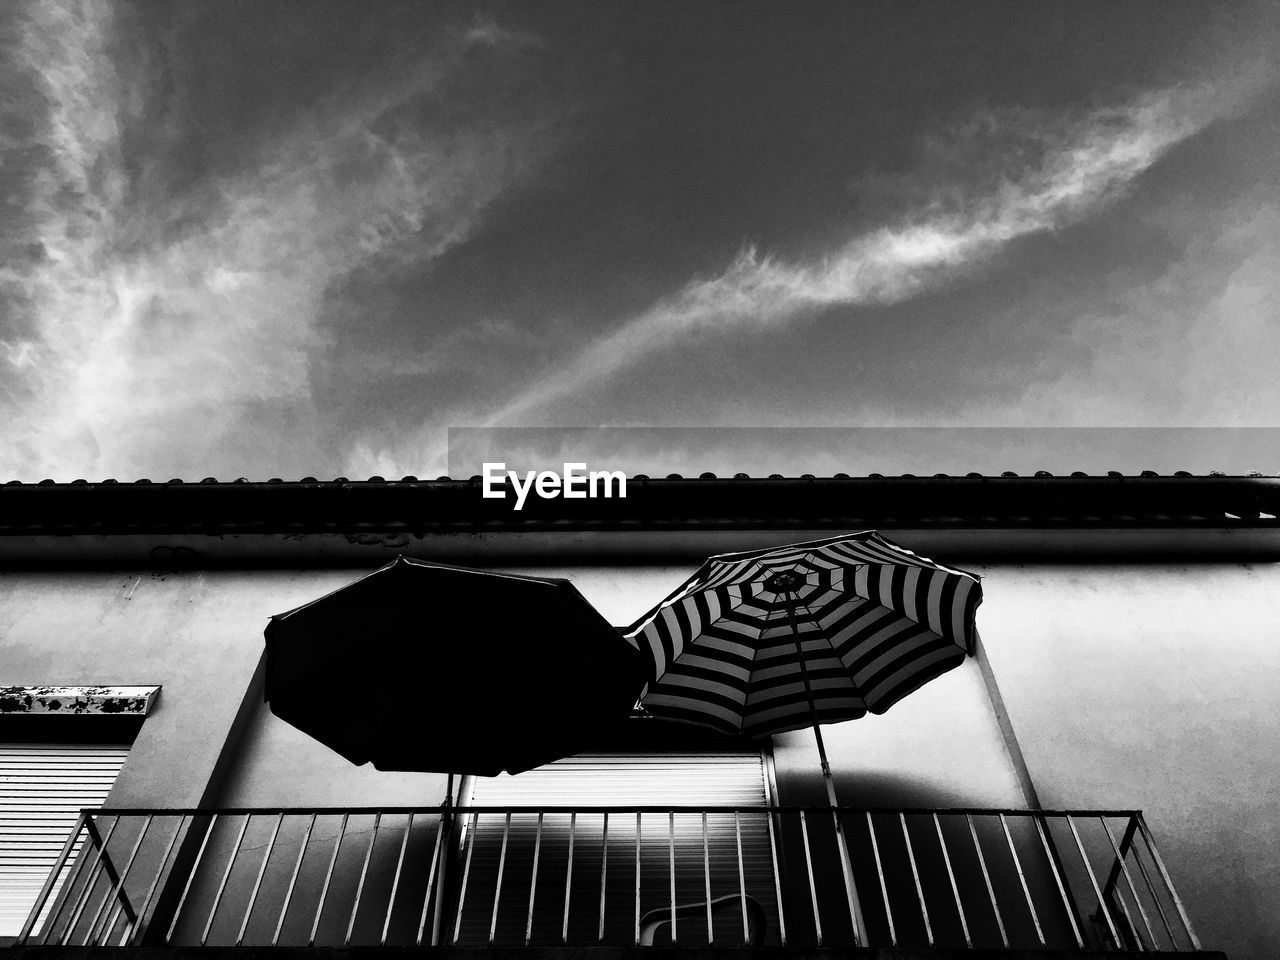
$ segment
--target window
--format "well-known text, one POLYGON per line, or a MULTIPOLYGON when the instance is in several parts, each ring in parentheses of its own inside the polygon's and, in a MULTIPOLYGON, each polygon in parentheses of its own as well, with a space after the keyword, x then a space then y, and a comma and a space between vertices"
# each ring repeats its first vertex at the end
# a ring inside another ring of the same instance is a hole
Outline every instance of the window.
MULTIPOLYGON (((82 809, 103 806, 158 687, 11 687, 0 690, 0 943, 19 934, 82 809)), ((81 836, 66 863, 73 864, 83 844, 81 836)), ((45 913, 57 899, 57 886, 46 901, 45 913)))
MULTIPOLYGON (((752 905, 763 908, 766 928, 777 932, 772 849, 766 815, 769 793, 764 756, 758 743, 687 734, 636 737, 617 749, 581 754, 513 777, 475 778, 467 798, 469 807, 620 808, 608 815, 607 837, 603 812, 551 812, 543 815, 540 842, 537 813, 506 814, 491 812, 463 818, 454 885, 463 903, 443 932, 447 941, 457 929, 459 944, 496 943, 551 942, 628 944, 635 939, 638 893, 640 918, 670 909, 673 880, 676 905, 691 905, 690 914, 677 919, 679 943, 708 943, 705 907, 709 882, 712 900, 741 895, 737 836, 741 834, 741 876, 752 905), (702 807, 756 808, 759 814, 707 813, 705 847, 702 807), (638 829, 634 807, 690 807, 688 811, 643 813, 638 829), (572 833, 573 871, 568 869, 572 833)), ((736 900, 716 909, 712 922, 715 943, 732 944, 742 941, 742 912, 736 900)), ((668 922, 656 932, 655 943, 672 942, 668 922)), ((637 727, 657 727, 655 721, 636 721, 637 727)))

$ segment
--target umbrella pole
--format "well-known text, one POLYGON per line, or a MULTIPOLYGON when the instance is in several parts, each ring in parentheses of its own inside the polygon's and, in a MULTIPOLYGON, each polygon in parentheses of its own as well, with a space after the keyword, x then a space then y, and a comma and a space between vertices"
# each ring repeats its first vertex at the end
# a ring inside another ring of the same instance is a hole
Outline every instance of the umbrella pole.
POLYGON ((866 944, 866 925, 853 877, 850 856, 843 828, 837 809, 839 805, 820 727, 800 635, 796 610, 797 598, 793 593, 790 605, 791 625, 804 688, 812 722, 822 773, 832 815, 854 929, 856 945, 861 946, 866 944))
POLYGON ((442 811, 439 829, 441 832, 436 901, 434 906, 430 944, 434 947, 440 943, 444 892, 447 888, 446 871, 450 857, 452 839, 451 835, 454 820, 453 805, 454 774, 450 772, 447 777, 446 796, 442 805, 446 809, 442 811))

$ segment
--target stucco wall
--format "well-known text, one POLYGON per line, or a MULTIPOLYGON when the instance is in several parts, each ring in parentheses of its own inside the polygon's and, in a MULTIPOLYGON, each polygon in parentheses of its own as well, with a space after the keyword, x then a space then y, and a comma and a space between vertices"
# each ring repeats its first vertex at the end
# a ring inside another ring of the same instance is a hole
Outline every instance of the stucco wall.
POLYGON ((266 618, 328 591, 352 579, 348 572, 187 572, 98 573, 0 573, 0 661, 5 681, 15 684, 159 684, 163 688, 133 747, 107 802, 112 806, 190 806, 222 799, 210 779, 260 658, 266 618))
POLYGON ((1280 951, 1280 786, 1280 565, 1054 566, 989 568, 979 620, 984 641, 1041 802, 1047 807, 1141 807, 1204 943, 1237 958, 1270 957, 1280 951))
MULTIPOLYGON (((1280 758, 1280 658, 1275 625, 1280 619, 1280 568, 1275 565, 1005 565, 972 568, 987 576, 979 627, 1036 789, 1046 807, 1142 807, 1205 944, 1236 957, 1272 956, 1280 947, 1280 758)), ((257 706, 223 783, 211 792, 210 776, 259 659, 265 618, 336 588, 365 570, 153 573, 0 573, 0 660, 4 682, 25 684, 156 683, 164 686, 109 800, 113 805, 272 804, 433 804, 442 795, 442 777, 355 769, 257 706)), ((1021 806, 1022 798, 976 664, 968 664, 914 694, 886 715, 825 728, 841 798, 856 804, 1021 806)), ((538 569, 530 573, 567 575, 615 623, 628 623, 680 582, 693 568, 675 567, 538 569)), ((811 734, 800 732, 776 738, 775 755, 784 802, 821 802, 811 734)))

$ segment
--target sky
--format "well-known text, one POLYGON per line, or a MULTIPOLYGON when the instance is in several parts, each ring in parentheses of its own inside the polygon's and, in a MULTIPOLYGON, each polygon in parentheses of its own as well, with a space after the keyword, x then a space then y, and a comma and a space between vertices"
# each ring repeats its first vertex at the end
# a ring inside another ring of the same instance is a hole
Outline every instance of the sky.
POLYGON ((21 480, 419 476, 474 472, 475 450, 521 462, 560 457, 632 472, 808 473, 1193 470, 1279 474, 1277 358, 1280 354, 1280 15, 1267 2, 875 3, 398 3, 13 0, 0 6, 0 478, 21 480))

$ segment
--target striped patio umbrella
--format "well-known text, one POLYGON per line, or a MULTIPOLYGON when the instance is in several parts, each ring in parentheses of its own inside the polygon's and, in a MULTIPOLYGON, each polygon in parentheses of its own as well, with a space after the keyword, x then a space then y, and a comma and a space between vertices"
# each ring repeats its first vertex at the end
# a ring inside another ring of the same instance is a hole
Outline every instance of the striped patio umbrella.
POLYGON ((654 715, 700 724, 728 733, 761 736, 806 727, 820 724, 880 713, 928 681, 961 663, 975 648, 975 613, 982 594, 977 576, 927 560, 870 530, 823 540, 709 558, 693 576, 625 632, 650 663, 651 677, 640 702, 654 715))
MULTIPOLYGON (((639 701, 653 715, 709 726, 726 733, 760 736, 813 726, 829 804, 839 806, 819 725, 882 712, 925 683, 957 665, 976 650, 975 612, 982 596, 978 576, 929 561, 871 531, 763 550, 713 556, 688 580, 624 633, 650 663, 650 679, 639 701)), ((866 927, 853 878, 848 848, 838 814, 832 813, 857 942, 866 944, 866 927)))

